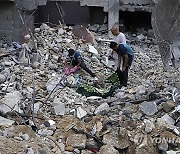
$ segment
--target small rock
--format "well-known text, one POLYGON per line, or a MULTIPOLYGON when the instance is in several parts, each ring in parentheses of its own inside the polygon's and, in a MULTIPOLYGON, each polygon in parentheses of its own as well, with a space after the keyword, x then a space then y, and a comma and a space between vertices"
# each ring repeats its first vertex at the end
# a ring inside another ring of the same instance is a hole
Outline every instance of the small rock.
POLYGON ((68 146, 72 146, 74 148, 81 149, 85 149, 86 145, 86 135, 78 134, 73 134, 75 135, 70 135, 67 139, 67 144, 68 146))
POLYGON ((52 111, 53 114, 58 115, 64 116, 65 112, 65 104, 64 103, 60 103, 56 106, 53 106, 52 111))
POLYGON ((119 154, 119 152, 111 145, 105 145, 101 147, 99 153, 100 154, 119 154))
POLYGON ((23 134, 20 136, 23 140, 28 141, 30 137, 29 136, 28 134, 23 134))
POLYGON ((20 137, 16 136, 13 138, 18 141, 22 141, 24 140, 20 137))
POLYGON ((102 103, 104 104, 101 104, 95 111, 96 116, 97 114, 101 114, 102 112, 105 113, 103 112, 107 113, 109 110, 110 109, 108 104, 106 103, 102 103))
POLYGON ((34 152, 32 148, 27 148, 25 151, 26 154, 34 154, 34 152))
POLYGON ((165 112, 169 112, 176 106, 174 102, 170 101, 168 101, 162 104, 163 108, 163 109, 165 112))
POLYGON ((87 114, 87 112, 80 107, 79 106, 76 110, 76 114, 77 118, 81 119, 82 118, 86 116, 87 114))
POLYGON ((165 114, 162 118, 161 116, 161 121, 169 125, 174 125, 175 121, 174 119, 167 114, 165 114))
POLYGON ((33 66, 31 67, 35 69, 40 67, 40 63, 39 62, 35 62, 31 65, 33 66))
POLYGON ((146 126, 145 127, 145 132, 148 133, 152 132, 152 131, 155 127, 155 126, 150 120, 146 120, 145 118, 144 122, 146 126))
POLYGON ((151 116, 155 114, 158 110, 157 111, 157 106, 155 102, 143 102, 142 104, 141 102, 140 108, 143 113, 149 116, 151 116))
POLYGON ((141 34, 136 37, 140 40, 144 40, 145 38, 146 37, 142 34, 141 34))
POLYGON ((4 83, 6 80, 6 76, 5 76, 2 74, 0 74, 0 83, 4 83))
POLYGON ((79 149, 74 149, 74 154, 80 154, 81 153, 79 149))

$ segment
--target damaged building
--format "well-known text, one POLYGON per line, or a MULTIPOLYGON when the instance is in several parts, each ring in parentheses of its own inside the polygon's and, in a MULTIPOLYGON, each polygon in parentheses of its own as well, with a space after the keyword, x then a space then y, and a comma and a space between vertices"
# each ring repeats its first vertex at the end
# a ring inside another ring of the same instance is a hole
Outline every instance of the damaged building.
POLYGON ((30 30, 42 23, 48 23, 58 25, 59 21, 68 25, 75 25, 80 24, 84 25, 91 24, 106 24, 109 30, 114 24, 119 24, 120 28, 124 31, 124 27, 128 30, 132 30, 138 26, 151 27, 151 14, 154 3, 152 0, 120 0, 83 0, 47 0, 0 0, 0 11, 1 9, 0 19, 1 23, 0 28, 0 37, 7 37, 8 40, 23 41, 23 36, 30 30), (146 20, 141 21, 142 18, 146 20), (71 8, 71 10, 68 9, 71 8))

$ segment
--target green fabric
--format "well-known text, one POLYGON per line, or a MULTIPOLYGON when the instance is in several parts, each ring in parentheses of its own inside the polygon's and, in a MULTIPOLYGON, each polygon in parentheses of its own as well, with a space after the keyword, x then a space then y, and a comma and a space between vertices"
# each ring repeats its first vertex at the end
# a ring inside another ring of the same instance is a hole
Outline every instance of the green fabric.
POLYGON ((104 82, 107 83, 111 83, 111 84, 108 88, 104 89, 100 89, 88 84, 86 84, 80 85, 82 86, 78 88, 77 91, 79 93, 86 96, 86 97, 93 96, 99 96, 103 98, 105 98, 109 96, 112 96, 113 92, 117 89, 122 87, 121 86, 120 84, 116 73, 113 73, 112 75, 107 78, 106 78, 104 82))

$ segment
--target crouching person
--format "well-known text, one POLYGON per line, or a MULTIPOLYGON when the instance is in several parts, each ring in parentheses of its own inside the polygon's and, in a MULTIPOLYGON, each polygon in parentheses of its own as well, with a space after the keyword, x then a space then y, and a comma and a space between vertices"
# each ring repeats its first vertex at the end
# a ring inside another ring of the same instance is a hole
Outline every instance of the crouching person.
POLYGON ((71 73, 75 73, 78 69, 80 67, 83 69, 93 77, 97 76, 95 74, 95 72, 94 74, 91 70, 87 68, 85 62, 84 64, 84 60, 81 55, 79 51, 75 51, 74 49, 69 49, 68 52, 68 56, 66 61, 65 59, 65 74, 67 75, 71 73), (70 71, 67 65, 67 61, 70 61, 73 67, 70 71))

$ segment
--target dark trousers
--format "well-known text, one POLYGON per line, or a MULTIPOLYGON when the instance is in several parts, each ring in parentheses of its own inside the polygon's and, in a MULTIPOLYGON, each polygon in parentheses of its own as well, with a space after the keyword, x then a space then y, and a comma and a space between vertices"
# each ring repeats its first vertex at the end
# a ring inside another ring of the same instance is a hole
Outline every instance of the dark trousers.
MULTIPOLYGON (((93 77, 95 77, 95 75, 94 72, 93 74, 91 70, 87 68, 85 63, 83 62, 82 61, 80 67, 83 69, 93 77)), ((75 67, 78 63, 78 61, 74 60, 72 62, 73 67, 74 65, 75 67)))
POLYGON ((121 86, 122 85, 126 87, 127 87, 128 75, 128 73, 129 67, 126 67, 126 70, 123 72, 119 69, 116 70, 116 72, 118 76, 121 86))

